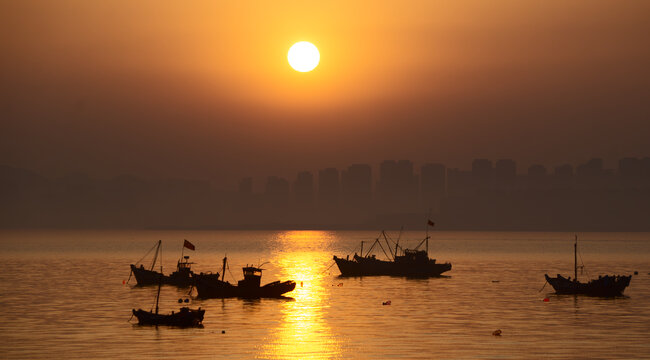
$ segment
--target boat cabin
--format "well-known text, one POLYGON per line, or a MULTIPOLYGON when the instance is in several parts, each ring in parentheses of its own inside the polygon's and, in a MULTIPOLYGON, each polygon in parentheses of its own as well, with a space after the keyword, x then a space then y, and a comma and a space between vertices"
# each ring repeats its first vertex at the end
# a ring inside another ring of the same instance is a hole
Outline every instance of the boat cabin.
POLYGON ((184 261, 179 260, 177 264, 177 272, 182 273, 184 272, 189 273, 191 272, 191 266, 192 262, 189 262, 189 256, 185 255, 187 256, 183 256, 184 261))
POLYGON ((238 281, 238 286, 256 287, 260 287, 262 272, 263 269, 251 266, 242 267, 244 278, 243 280, 238 281))
POLYGON ((405 253, 401 256, 397 256, 395 261, 416 262, 425 262, 429 261, 428 255, 427 255, 426 251, 420 250, 405 249, 404 252, 405 253))

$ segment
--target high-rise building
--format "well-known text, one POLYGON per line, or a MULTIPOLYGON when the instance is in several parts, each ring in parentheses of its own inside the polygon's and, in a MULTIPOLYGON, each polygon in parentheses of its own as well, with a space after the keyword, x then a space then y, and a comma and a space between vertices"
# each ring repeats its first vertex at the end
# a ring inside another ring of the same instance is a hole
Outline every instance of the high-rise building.
POLYGON ((318 206, 322 209, 330 210, 336 208, 338 205, 340 194, 340 186, 339 171, 335 168, 327 168, 319 171, 318 184, 318 206))
POLYGON ((360 207, 369 206, 372 195, 372 189, 371 185, 372 181, 372 173, 370 165, 364 164, 355 164, 350 166, 342 172, 341 177, 343 200, 343 202, 349 206, 353 206, 360 207))
POLYGON ((296 179, 293 184, 293 193, 295 202, 298 207, 302 208, 306 207, 310 207, 313 205, 314 197, 314 193, 313 174, 307 171, 303 171, 298 173, 296 179))
POLYGON ((241 179, 238 184, 238 192, 240 196, 240 198, 250 198, 252 195, 252 179, 251 177, 248 177, 241 179))
POLYGON ((387 160, 380 163, 380 178, 378 184, 378 197, 383 208, 392 212, 403 212, 412 210, 417 206, 418 184, 417 178, 414 174, 413 169, 413 163, 408 160, 403 160, 397 161, 387 160))
POLYGON ((514 160, 510 159, 500 159, 496 162, 495 171, 495 182, 496 188, 502 191, 511 191, 515 188, 516 180, 516 164, 514 160))
POLYGON ((439 211, 440 207, 440 203, 446 192, 446 167, 442 164, 427 163, 421 167, 420 178, 420 184, 421 196, 425 206, 431 208, 436 211, 439 211))
POLYGON ((472 163, 472 176, 474 184, 476 188, 481 190, 492 189, 493 185, 493 168, 492 161, 485 159, 475 159, 472 163))
POLYGON ((269 205, 274 206, 278 206, 282 207, 287 205, 289 201, 290 189, 289 183, 286 179, 274 176, 269 176, 266 183, 265 190, 265 196, 269 205))

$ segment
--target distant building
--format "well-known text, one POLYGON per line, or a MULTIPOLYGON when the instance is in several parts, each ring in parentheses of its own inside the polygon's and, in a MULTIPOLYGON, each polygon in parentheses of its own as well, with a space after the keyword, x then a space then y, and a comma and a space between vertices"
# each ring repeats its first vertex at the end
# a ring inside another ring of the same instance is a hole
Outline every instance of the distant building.
POLYGON ((439 211, 440 203, 446 192, 446 167, 442 164, 429 163, 422 166, 420 173, 420 186, 421 196, 425 207, 429 207, 436 211, 439 211))
POLYGON ((516 180, 516 164, 514 160, 510 159, 501 159, 496 162, 495 171, 495 185, 498 190, 503 191, 511 191, 515 188, 516 180))
POLYGON ((274 176, 269 176, 267 180, 265 188, 265 196, 268 204, 272 205, 270 206, 284 207, 288 205, 290 193, 290 188, 289 183, 286 179, 274 176))
POLYGON ((563 164, 554 168, 553 179, 553 187, 559 189, 568 189, 573 187, 574 183, 574 170, 572 165, 568 164, 563 164))
POLYGON ((491 161, 487 159, 475 159, 472 163, 472 176, 474 185, 477 189, 484 190, 493 188, 493 166, 491 161))
POLYGON ((346 205, 356 207, 365 207, 370 205, 372 194, 372 173, 370 165, 364 164, 355 164, 350 166, 342 172, 341 176, 343 201, 346 205))
POLYGON ((378 192, 380 204, 385 211, 400 212, 410 211, 417 206, 418 186, 418 182, 413 170, 413 163, 408 160, 392 161, 394 160, 385 160, 380 165, 380 176, 378 184, 378 192))
POLYGON ((447 195, 450 197, 466 197, 475 195, 475 188, 473 184, 473 176, 471 171, 466 171, 455 168, 447 170, 447 195))
POLYGON ((306 171, 298 173, 297 177, 293 184, 293 193, 295 202, 298 207, 303 208, 312 206, 314 201, 314 188, 313 173, 306 171))
POLYGON ((238 191, 240 198, 249 198, 252 196, 253 188, 252 178, 251 177, 248 177, 241 179, 238 184, 238 191))
POLYGON ((336 208, 338 205, 340 194, 340 186, 339 171, 335 168, 327 168, 319 171, 318 186, 318 204, 320 208, 330 210, 336 208))

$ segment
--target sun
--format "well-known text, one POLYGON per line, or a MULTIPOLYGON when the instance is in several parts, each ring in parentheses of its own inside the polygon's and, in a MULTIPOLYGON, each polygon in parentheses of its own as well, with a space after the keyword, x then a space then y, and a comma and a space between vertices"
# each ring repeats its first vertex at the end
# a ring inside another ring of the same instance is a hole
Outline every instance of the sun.
POLYGON ((320 54, 316 46, 309 42, 305 41, 295 43, 289 50, 287 56, 290 66, 298 72, 308 72, 314 69, 319 64, 320 58, 320 54))

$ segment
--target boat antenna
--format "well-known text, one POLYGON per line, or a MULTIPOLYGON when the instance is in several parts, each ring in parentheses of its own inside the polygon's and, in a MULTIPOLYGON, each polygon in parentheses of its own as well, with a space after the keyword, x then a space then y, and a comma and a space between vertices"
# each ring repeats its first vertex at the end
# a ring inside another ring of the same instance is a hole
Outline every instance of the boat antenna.
POLYGON ((575 234, 574 251, 574 281, 577 281, 577 234, 575 234))

